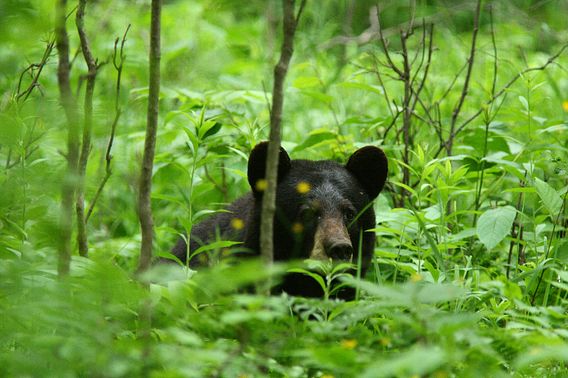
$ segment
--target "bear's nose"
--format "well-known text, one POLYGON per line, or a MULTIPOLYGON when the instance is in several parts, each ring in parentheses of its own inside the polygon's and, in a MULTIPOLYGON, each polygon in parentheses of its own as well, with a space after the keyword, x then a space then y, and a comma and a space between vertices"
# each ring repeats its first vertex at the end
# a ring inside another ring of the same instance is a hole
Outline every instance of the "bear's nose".
POLYGON ((339 260, 348 261, 352 259, 353 253, 353 249, 351 244, 347 242, 334 242, 329 245, 326 249, 326 254, 330 257, 335 260, 339 260))

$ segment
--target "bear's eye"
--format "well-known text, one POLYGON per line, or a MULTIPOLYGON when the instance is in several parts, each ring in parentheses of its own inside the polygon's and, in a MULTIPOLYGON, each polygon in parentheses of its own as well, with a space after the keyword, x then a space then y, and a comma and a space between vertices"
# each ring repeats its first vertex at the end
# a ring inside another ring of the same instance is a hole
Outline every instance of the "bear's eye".
POLYGON ((304 205, 300 207, 299 212, 299 218, 305 222, 309 222, 315 220, 319 215, 317 209, 314 208, 308 205, 304 205))
POLYGON ((346 208, 343 213, 344 220, 346 223, 350 223, 353 222, 356 216, 357 215, 355 210, 351 208, 346 208))

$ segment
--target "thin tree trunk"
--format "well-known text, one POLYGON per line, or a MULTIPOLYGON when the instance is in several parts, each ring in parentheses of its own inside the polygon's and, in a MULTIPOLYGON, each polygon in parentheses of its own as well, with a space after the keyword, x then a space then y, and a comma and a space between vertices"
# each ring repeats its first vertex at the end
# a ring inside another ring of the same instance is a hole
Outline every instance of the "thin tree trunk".
POLYGON ((84 14, 87 0, 79 0, 79 3, 76 15, 76 24, 80 41, 83 56, 88 68, 87 81, 84 103, 84 114, 82 144, 79 159, 78 167, 76 204, 77 226, 77 238, 79 254, 85 257, 88 255, 88 243, 86 226, 85 205, 84 193, 85 187, 85 176, 91 145, 91 140, 93 116, 93 97, 98 67, 96 59, 92 55, 88 39, 84 27, 84 14))
POLYGON ((151 204, 152 175, 156 141, 158 119, 159 103, 160 79, 160 54, 161 0, 152 0, 151 11, 151 28, 149 62, 149 90, 146 133, 139 189, 138 204, 138 212, 141 228, 142 239, 138 272, 146 271, 151 264, 152 256, 153 228, 153 222, 151 204))
POLYGON ((55 23, 56 45, 58 53, 58 68, 57 73, 60 96, 60 101, 65 113, 66 117, 68 132, 67 137, 67 170, 62 187, 62 194, 60 218, 60 231, 58 269, 59 276, 64 276, 68 275, 70 268, 70 261, 72 249, 71 241, 73 218, 73 206, 77 174, 77 169, 79 146, 79 138, 76 107, 70 85, 69 41, 66 29, 66 0, 58 0, 56 4, 55 15, 56 13, 55 23))
POLYGON ((262 218, 260 242, 261 255, 266 264, 270 265, 273 261, 273 222, 275 211, 275 203, 278 165, 281 137, 281 125, 284 95, 284 82, 293 52, 294 35, 296 30, 297 24, 303 10, 306 0, 302 0, 297 17, 294 13, 295 11, 295 0, 283 0, 283 40, 280 58, 274 69, 274 79, 272 97, 272 105, 270 115, 270 132, 266 166, 266 172, 265 177, 267 181, 267 187, 263 195, 261 220, 262 218))

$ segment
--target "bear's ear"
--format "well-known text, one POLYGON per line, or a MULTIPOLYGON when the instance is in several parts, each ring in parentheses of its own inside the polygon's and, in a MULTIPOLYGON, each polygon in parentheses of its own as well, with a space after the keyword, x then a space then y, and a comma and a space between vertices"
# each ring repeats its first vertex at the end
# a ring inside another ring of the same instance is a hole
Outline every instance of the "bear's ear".
MULTIPOLYGON (((261 142, 252 149, 248 163, 248 181, 255 195, 261 194, 262 191, 266 188, 264 179, 266 170, 266 163, 268 148, 268 142, 261 142)), ((282 179, 288 172, 291 166, 291 162, 288 153, 280 146, 278 169, 278 181, 282 179)))
POLYGON ((366 146, 353 153, 346 164, 346 169, 352 173, 357 179, 371 198, 372 199, 376 198, 383 188, 388 174, 388 162, 385 154, 381 149, 373 146, 366 146))

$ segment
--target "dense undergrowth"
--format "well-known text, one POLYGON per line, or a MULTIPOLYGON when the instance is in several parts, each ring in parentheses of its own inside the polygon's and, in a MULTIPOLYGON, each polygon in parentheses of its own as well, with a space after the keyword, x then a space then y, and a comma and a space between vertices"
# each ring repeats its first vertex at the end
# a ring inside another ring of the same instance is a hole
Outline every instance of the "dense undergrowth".
MULTIPOLYGON (((380 146, 389 156, 389 185, 375 203, 378 241, 372 267, 365 280, 345 279, 361 293, 357 301, 253 295, 242 289, 272 276, 275 280, 289 267, 277 266, 270 272, 256 262, 235 266, 224 264, 198 273, 170 265, 159 265, 139 278, 134 275, 140 240, 134 195, 143 141, 147 92, 148 2, 99 1, 88 6, 87 25, 94 52, 104 64, 97 77, 92 151, 86 174, 86 199, 89 206, 105 174, 105 151, 117 106, 121 111, 113 147, 110 176, 88 222, 89 257, 73 256, 70 277, 57 279, 59 201, 65 166, 65 128, 58 98, 54 51, 29 96, 24 92, 33 79, 21 73, 30 62, 39 62, 52 35, 52 2, 7 2, 0 13, 0 90, 0 164, 0 376, 172 376, 400 377, 565 376, 568 369, 568 244, 566 240, 568 97, 566 4, 560 1, 540 2, 521 1, 483 2, 474 60, 466 96, 463 89, 470 52, 475 9, 473 2, 418 2, 415 30, 407 45, 417 86, 425 74, 429 37, 427 24, 434 22, 431 64, 406 129, 404 119, 405 85, 389 67, 380 40, 359 44, 334 37, 365 35, 373 2, 309 2, 296 37, 297 45, 286 88, 283 144, 294 158, 345 160, 355 148, 368 144, 380 146), (129 23, 121 90, 115 106, 116 71, 112 65, 113 40, 122 37, 129 23), (463 96, 464 100, 453 125, 454 113, 463 96), (352 23, 344 21, 351 3, 352 23)), ((272 69, 279 47, 279 2, 203 1, 196 2, 170 1, 164 3, 161 108, 153 194, 157 254, 166 255, 181 232, 247 191, 246 162, 251 148, 266 137, 269 117, 265 89, 270 88, 272 69)), ((395 66, 404 65, 398 27, 406 27, 412 12, 398 2, 381 2, 383 34, 395 66)), ((79 56, 73 63, 73 88, 81 104, 86 67, 79 56)), ((341 275, 329 267, 324 287, 341 275)), ((72 49, 77 49, 78 37, 70 31, 72 49)))

